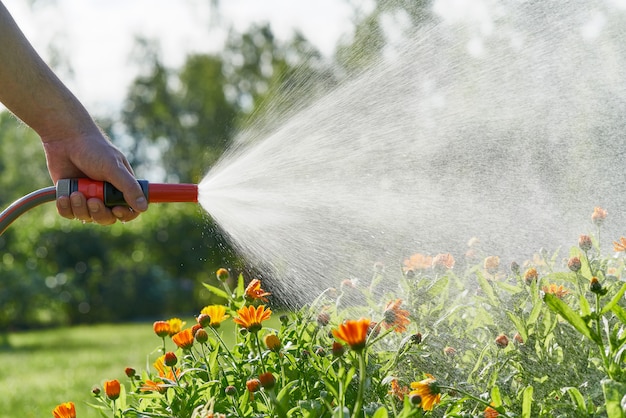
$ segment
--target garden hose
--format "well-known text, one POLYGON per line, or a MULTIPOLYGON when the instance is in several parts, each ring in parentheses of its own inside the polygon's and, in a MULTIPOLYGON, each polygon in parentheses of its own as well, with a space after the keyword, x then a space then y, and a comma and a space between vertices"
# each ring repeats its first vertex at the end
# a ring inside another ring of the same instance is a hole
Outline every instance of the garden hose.
MULTIPOLYGON (((0 214, 0 236, 4 233, 11 223, 27 211, 46 202, 53 201, 62 196, 67 196, 77 191, 83 193, 87 199, 98 198, 102 200, 107 207, 122 206, 128 206, 121 192, 109 183, 85 178, 77 179, 63 179, 58 181, 56 187, 52 186, 35 191, 15 201, 0 214)), ((137 180, 141 187, 149 203, 162 203, 185 202, 198 203, 198 187, 194 184, 174 184, 150 183, 145 180, 137 180)))

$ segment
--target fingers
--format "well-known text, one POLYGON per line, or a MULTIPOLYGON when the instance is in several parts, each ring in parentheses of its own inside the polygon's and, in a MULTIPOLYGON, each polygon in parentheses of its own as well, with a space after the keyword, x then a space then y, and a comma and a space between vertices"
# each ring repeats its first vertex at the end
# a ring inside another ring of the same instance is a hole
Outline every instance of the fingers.
POLYGON ((119 220, 123 222, 131 221, 140 214, 129 207, 117 206, 111 209, 105 206, 103 202, 99 199, 93 198, 87 200, 83 194, 79 192, 74 192, 69 197, 65 196, 57 198, 57 209, 60 215, 68 219, 77 219, 83 221, 84 223, 93 222, 103 225, 110 225, 119 220))
MULTIPOLYGON (((145 212, 148 208, 148 202, 141 187, 135 178, 132 173, 132 168, 125 162, 126 167, 128 171, 126 172, 122 171, 118 172, 118 175, 108 180, 114 186, 123 193, 124 199, 133 210, 135 212, 145 212)), ((125 213, 124 216, 128 216, 125 213)))

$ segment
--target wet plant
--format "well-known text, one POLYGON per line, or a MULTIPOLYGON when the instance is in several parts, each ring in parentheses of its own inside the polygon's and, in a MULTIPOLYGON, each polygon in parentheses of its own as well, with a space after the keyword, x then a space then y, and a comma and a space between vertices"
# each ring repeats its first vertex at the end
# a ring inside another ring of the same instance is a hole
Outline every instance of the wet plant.
MULTIPOLYGON (((446 253, 432 256, 417 253, 407 258, 395 274, 376 263, 373 278, 365 284, 345 280, 336 288, 329 288, 301 310, 277 314, 271 306, 272 296, 256 278, 247 284, 239 274, 232 289, 226 268, 216 272, 222 288, 206 284, 207 289, 226 300, 223 305, 210 305, 199 311, 196 323, 188 325, 177 319, 154 322, 156 349, 150 355, 152 364, 143 371, 126 367, 127 382, 107 381, 94 390, 94 406, 106 417, 376 417, 411 417, 434 416, 457 417, 624 417, 626 395, 626 284, 622 279, 626 237, 615 240, 612 257, 603 256, 595 235, 584 235, 565 257, 542 251, 520 265, 515 261, 506 269, 497 255, 480 255, 476 243, 472 241, 462 264, 446 253), (237 325, 234 343, 226 344, 220 324, 231 320, 237 325), (278 314, 281 321, 270 321, 278 314)), ((75 408, 70 402, 58 405, 54 417, 75 417, 75 408)))

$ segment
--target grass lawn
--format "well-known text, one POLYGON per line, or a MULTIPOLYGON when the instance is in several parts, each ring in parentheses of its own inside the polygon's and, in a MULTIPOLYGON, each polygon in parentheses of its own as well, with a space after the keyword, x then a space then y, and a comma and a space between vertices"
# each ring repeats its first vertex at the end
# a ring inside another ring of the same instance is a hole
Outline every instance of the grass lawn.
POLYGON ((40 418, 51 417, 54 407, 63 402, 74 401, 79 418, 100 418, 98 410, 85 405, 92 400, 91 389, 95 386, 101 387, 103 380, 119 379, 121 383, 128 381, 123 371, 127 367, 132 367, 139 371, 144 370, 157 356, 156 349, 161 346, 161 340, 152 332, 152 323, 125 324, 85 326, 9 334, 9 347, 0 347, 0 418, 40 418))

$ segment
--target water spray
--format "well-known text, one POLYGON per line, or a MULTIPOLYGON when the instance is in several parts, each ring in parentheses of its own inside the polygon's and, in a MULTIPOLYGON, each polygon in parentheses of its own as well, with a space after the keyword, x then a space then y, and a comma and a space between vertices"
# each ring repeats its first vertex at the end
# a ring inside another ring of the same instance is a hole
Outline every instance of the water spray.
MULTIPOLYGON (((108 182, 97 181, 86 178, 60 179, 55 186, 39 189, 15 201, 0 214, 0 235, 2 235, 12 222, 27 211, 46 202, 53 201, 62 196, 69 196, 75 192, 82 192, 87 199, 94 198, 101 199, 107 207, 128 206, 121 192, 108 182)), ((146 180, 137 180, 149 203, 168 203, 185 202, 198 203, 198 186, 194 184, 176 184, 150 183, 146 180)))

